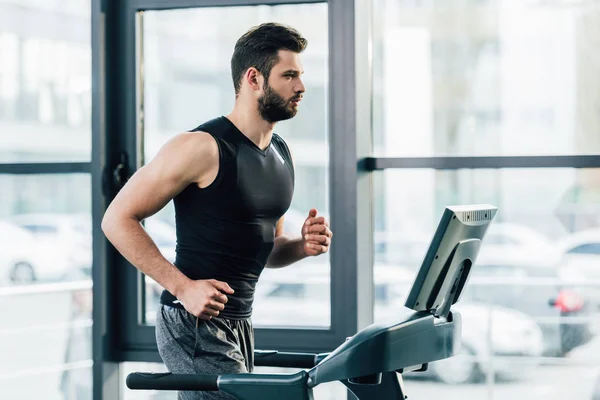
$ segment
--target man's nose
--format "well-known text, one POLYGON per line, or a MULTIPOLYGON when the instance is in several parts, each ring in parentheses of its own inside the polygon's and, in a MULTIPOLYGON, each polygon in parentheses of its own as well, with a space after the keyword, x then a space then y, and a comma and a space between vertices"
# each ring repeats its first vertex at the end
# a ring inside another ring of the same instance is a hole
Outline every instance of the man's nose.
POLYGON ((299 82, 295 88, 295 92, 298 93, 304 93, 305 91, 305 87, 302 81, 300 79, 299 82))

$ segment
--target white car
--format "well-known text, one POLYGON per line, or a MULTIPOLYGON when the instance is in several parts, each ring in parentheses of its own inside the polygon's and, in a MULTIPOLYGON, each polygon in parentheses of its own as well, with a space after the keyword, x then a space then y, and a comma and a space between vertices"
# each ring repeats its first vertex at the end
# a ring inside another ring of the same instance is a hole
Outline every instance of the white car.
POLYGON ((564 259, 564 265, 567 270, 575 270, 581 273, 588 278, 600 279, 600 228, 582 230, 572 234, 556 242, 556 247, 562 252, 564 259))
POLYGON ((600 310, 600 228, 593 228, 579 231, 557 241, 556 246, 563 255, 563 261, 561 271, 562 276, 567 280, 586 283, 579 289, 584 292, 595 307, 600 310))
POLYGON ((46 254, 57 252, 61 255, 62 263, 66 269, 64 278, 71 274, 77 276, 81 270, 91 271, 92 261, 92 237, 91 220, 90 215, 51 213, 31 213, 15 215, 7 220, 30 232, 35 237, 38 250, 46 254))
POLYGON ((553 241, 540 232, 523 224, 508 222, 497 223, 491 224, 483 240, 481 249, 477 259, 482 262, 490 260, 503 260, 504 263, 528 263, 539 265, 558 266, 561 261, 562 254, 556 247, 553 241))
POLYGON ((60 249, 43 246, 32 233, 16 225, 5 221, 0 221, 0 280, 2 284, 25 284, 37 281, 43 281, 61 279, 71 267, 64 254, 61 254, 60 249))

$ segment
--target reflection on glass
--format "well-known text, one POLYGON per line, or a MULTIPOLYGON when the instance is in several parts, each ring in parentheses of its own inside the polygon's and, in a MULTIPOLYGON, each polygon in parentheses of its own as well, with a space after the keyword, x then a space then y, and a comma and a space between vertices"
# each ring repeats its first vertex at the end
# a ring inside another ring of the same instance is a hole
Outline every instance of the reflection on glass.
POLYGON ((0 107, 0 162, 89 161, 91 157, 91 41, 90 0, 61 3, 31 1, 0 4, 0 107))
POLYGON ((92 293, 90 277, 92 250, 90 179, 89 174, 62 174, 58 175, 0 175, 0 298, 2 321, 0 325, 0 398, 22 398, 91 399, 92 355, 92 293))
MULTIPOLYGON (((143 12, 144 120, 144 161, 148 162, 168 139, 174 135, 194 128, 208 120, 229 113, 235 103, 234 89, 230 69, 230 60, 236 40, 252 26, 270 21, 288 24, 299 30, 308 39, 308 46, 301 56, 304 69, 303 82, 307 87, 299 114, 291 120, 279 122, 274 130, 288 142, 294 156, 296 173, 295 192, 291 207, 285 217, 285 232, 297 237, 310 209, 314 207, 322 214, 328 215, 328 142, 327 123, 328 55, 327 4, 305 4, 300 5, 212 8, 151 12, 143 12), (200 26, 204 28, 191 30, 183 26, 200 26)), ((255 297, 253 320, 255 326, 292 325, 328 326, 330 322, 329 269, 329 257, 321 256, 281 270, 265 270, 260 278, 255 297), (315 282, 308 282, 307 274, 315 274, 315 282)), ((173 260, 175 255, 174 207, 172 203, 148 220, 146 226, 150 234, 159 244, 159 248, 168 259, 173 260)), ((155 282, 146 278, 146 322, 153 323, 161 289, 155 282)))
MULTIPOLYGON (((550 169, 528 169, 524 170, 470 170, 448 171, 420 170, 391 170, 377 173, 375 193, 380 221, 374 238, 375 258, 375 319, 380 322, 410 311, 403 307, 406 294, 422 261, 443 209, 446 205, 488 203, 498 206, 499 210, 485 237, 469 281, 460 301, 453 309, 461 313, 463 346, 457 358, 431 363, 429 371, 414 375, 451 385, 460 385, 458 391, 463 397, 486 398, 486 389, 466 384, 482 381, 495 382, 494 393, 504 393, 506 381, 511 389, 528 386, 528 390, 514 393, 542 394, 531 390, 530 384, 542 381, 542 376, 560 371, 568 375, 576 369, 565 363, 595 363, 591 353, 600 349, 595 327, 600 315, 600 275, 592 265, 600 266, 600 255, 593 252, 600 240, 600 207, 585 202, 592 195, 579 197, 577 201, 570 194, 574 189, 584 194, 600 173, 596 170, 550 169)), ((526 399, 523 394, 516 394, 510 398, 526 399)), ((553 388, 551 398, 560 399, 553 388)))
POLYGON ((600 37, 600 2, 488 1, 462 2, 374 0, 374 118, 375 150, 378 155, 395 156, 592 154, 600 151, 600 112, 600 80, 597 70, 600 63, 600 53, 596 51, 600 37))

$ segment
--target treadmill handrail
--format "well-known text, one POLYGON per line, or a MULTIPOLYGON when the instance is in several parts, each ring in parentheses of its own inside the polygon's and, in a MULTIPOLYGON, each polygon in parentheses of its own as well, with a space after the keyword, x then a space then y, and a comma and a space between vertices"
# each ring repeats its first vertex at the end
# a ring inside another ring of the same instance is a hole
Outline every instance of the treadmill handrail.
POLYGON ((136 372, 128 375, 126 381, 127 387, 131 389, 146 390, 186 390, 219 391, 218 383, 219 375, 195 374, 174 374, 169 372, 163 373, 151 373, 136 372))

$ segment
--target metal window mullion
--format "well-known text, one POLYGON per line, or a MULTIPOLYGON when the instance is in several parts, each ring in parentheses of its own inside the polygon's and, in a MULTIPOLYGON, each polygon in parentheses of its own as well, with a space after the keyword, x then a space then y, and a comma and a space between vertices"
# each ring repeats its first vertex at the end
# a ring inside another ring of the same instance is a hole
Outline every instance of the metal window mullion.
MULTIPOLYGON (((346 337, 339 332, 325 328, 317 328, 298 326, 294 327, 254 327, 255 343, 256 349, 300 352, 329 352, 341 344, 346 337)), ((134 361, 138 362, 152 360, 158 362, 162 362, 158 355, 155 337, 155 327, 150 325, 136 327, 136 339, 124 342, 116 352, 116 358, 120 360, 134 361), (129 358, 133 355, 137 358, 129 358)))
POLYGON ((372 153, 373 129, 372 117, 373 97, 373 61, 372 0, 356 0, 354 14, 354 59, 355 71, 354 75, 355 87, 354 99, 357 109, 362 111, 354 113, 356 151, 354 165, 347 167, 357 169, 356 184, 356 222, 355 245, 357 249, 356 263, 357 273, 356 293, 357 299, 357 320, 356 331, 362 329, 374 322, 374 248, 374 238, 373 174, 359 167, 358 161, 372 153))
POLYGON ((107 23, 114 23, 114 19, 107 17, 105 6, 108 0, 91 0, 91 33, 92 107, 91 115, 92 137, 91 171, 92 185, 91 189, 92 209, 93 264, 92 275, 93 279, 92 340, 92 355, 94 362, 92 369, 93 387, 93 400, 113 399, 120 397, 120 364, 113 361, 112 347, 116 326, 114 318, 117 314, 112 302, 111 276, 108 265, 110 259, 107 241, 101 229, 102 216, 108 205, 108 201, 103 190, 103 172, 110 158, 114 136, 106 136, 111 127, 106 117, 107 99, 112 93, 107 82, 112 82, 106 58, 112 56, 109 42, 114 40, 107 32, 107 23))
POLYGON ((314 3, 323 3, 327 0, 131 0, 131 5, 134 10, 168 10, 190 8, 223 7, 251 6, 264 5, 286 5, 314 3))
POLYGON ((331 94, 329 104, 330 198, 330 214, 332 229, 335 233, 335 243, 331 248, 331 322, 334 329, 338 330, 340 341, 352 335, 359 329, 359 325, 364 322, 362 312, 369 305, 359 304, 359 251, 364 250, 357 245, 361 238, 370 239, 367 232, 359 232, 357 219, 359 205, 365 206, 359 202, 357 159, 358 151, 356 110, 357 82, 356 72, 355 1, 331 0, 329 4, 329 19, 330 23, 329 42, 330 53, 329 78, 331 94))
POLYGON ((600 168, 600 155, 558 155, 554 156, 512 156, 472 157, 368 157, 364 158, 364 164, 366 169, 370 171, 390 169, 418 169, 422 168, 427 169, 447 170, 466 169, 493 169, 516 168, 600 168))
MULTIPOLYGON (((133 9, 133 0, 115 0, 119 8, 119 20, 120 26, 117 64, 113 68, 121 72, 118 76, 116 90, 112 105, 117 105, 118 109, 114 111, 121 115, 113 132, 118 133, 118 150, 123 150, 128 154, 129 170, 134 173, 141 165, 143 154, 142 142, 140 138, 143 128, 140 124, 141 99, 140 87, 142 83, 138 68, 141 66, 141 47, 142 43, 137 35, 141 35, 141 15, 133 9)), ((140 346, 144 347, 153 346, 155 341, 152 327, 140 325, 141 319, 140 309, 141 303, 145 301, 144 290, 142 290, 143 279, 139 271, 120 255, 116 255, 114 275, 119 277, 114 284, 120 301, 123 306, 120 311, 117 343, 119 357, 125 352, 140 346)), ((139 361, 119 358, 119 361, 139 361)))
POLYGON ((0 163, 0 174, 59 174, 82 173, 90 173, 92 169, 92 162, 61 162, 37 163, 34 162, 30 163, 0 163))

